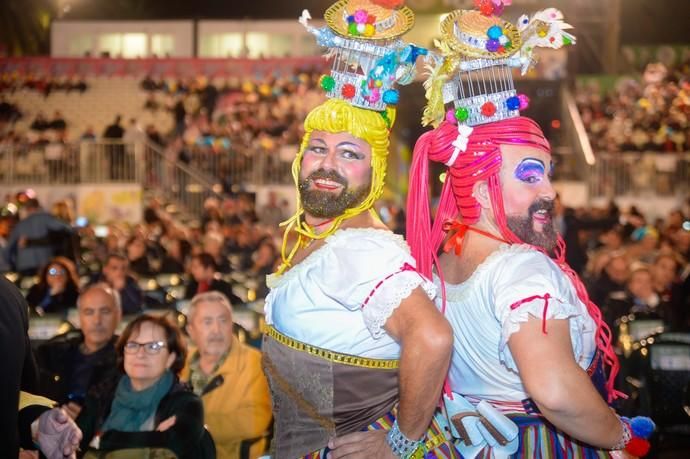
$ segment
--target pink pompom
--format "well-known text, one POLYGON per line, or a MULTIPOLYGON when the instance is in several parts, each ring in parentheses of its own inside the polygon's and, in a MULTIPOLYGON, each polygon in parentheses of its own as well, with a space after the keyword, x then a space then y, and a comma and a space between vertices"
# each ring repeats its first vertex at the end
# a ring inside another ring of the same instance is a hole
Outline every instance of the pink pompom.
POLYGON ((519 103, 519 110, 521 111, 526 109, 529 105, 530 100, 529 97, 524 94, 520 94, 518 95, 519 103))

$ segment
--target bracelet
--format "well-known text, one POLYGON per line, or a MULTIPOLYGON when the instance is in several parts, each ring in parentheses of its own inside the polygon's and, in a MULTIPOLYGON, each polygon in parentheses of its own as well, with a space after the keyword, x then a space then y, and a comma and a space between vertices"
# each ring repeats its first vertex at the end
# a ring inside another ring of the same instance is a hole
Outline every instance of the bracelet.
POLYGON ((391 429, 387 435, 386 440, 393 453, 398 457, 406 459, 412 456, 412 455, 419 447, 423 445, 423 440, 412 440, 407 437, 400 431, 398 423, 396 419, 391 429))
POLYGON ((632 435, 629 422, 624 418, 619 416, 619 421, 622 428, 622 432, 621 437, 618 442, 610 450, 623 450, 628 444, 632 440, 632 435))
POLYGON ((634 457, 644 457, 649 451, 651 446, 648 440, 656 428, 653 421, 648 417, 638 416, 631 419, 624 417, 619 417, 623 431, 621 438, 617 444, 611 449, 618 450, 623 450, 634 457))

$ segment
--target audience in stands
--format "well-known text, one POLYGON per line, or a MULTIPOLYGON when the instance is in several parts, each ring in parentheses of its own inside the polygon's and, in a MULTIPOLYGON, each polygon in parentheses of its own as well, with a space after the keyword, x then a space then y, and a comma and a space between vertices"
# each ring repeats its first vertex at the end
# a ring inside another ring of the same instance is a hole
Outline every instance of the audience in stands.
POLYGON ((690 151, 690 66, 684 63, 675 68, 668 69, 661 64, 650 64, 639 79, 628 78, 620 80, 615 88, 605 92, 594 82, 585 83, 579 87, 576 96, 578 106, 595 152, 637 151, 680 152, 690 151))
POLYGON ((233 333, 232 306, 224 294, 211 291, 197 295, 193 298, 189 309, 187 330, 195 346, 190 352, 181 378, 190 383, 194 392, 203 399, 205 422, 215 441, 218 459, 238 459, 246 457, 259 457, 267 447, 265 438, 272 416, 270 395, 267 382, 261 366, 261 353, 238 340, 233 333), (241 449, 247 450, 241 455, 241 449))
POLYGON ((55 337, 38 347, 36 357, 40 373, 41 393, 60 404, 73 419, 77 418, 88 395, 96 396, 101 392, 112 392, 114 388, 113 381, 118 375, 115 348, 116 337, 115 331, 119 324, 122 316, 119 294, 105 284, 94 284, 86 289, 79 297, 77 304, 80 328, 55 337))
POLYGON ((201 399, 178 380, 179 373, 184 366, 187 354, 186 345, 179 329, 165 317, 156 317, 144 314, 139 316, 127 325, 116 345, 119 371, 123 372, 114 391, 89 394, 76 421, 84 434, 81 450, 88 451, 96 441, 98 453, 122 450, 128 450, 130 454, 139 449, 141 454, 147 453, 154 456, 172 453, 179 459, 203 459, 216 457, 212 439, 204 427, 204 411, 201 399))

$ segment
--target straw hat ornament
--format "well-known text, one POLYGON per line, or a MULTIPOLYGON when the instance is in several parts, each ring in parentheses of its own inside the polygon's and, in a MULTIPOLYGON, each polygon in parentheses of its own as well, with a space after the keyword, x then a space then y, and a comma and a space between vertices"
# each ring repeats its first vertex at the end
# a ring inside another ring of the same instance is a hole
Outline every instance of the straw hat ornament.
POLYGON ((340 98, 358 107, 383 112, 387 106, 395 106, 399 101, 399 94, 395 84, 409 84, 415 78, 415 62, 419 56, 427 55, 427 50, 404 42, 400 37, 414 26, 414 13, 399 0, 339 0, 327 9, 324 15, 327 27, 317 29, 308 24, 312 16, 305 9, 298 21, 315 36, 319 45, 327 48, 326 57, 333 61, 330 74, 322 76, 319 83, 329 98, 340 98))
POLYGON ((428 67, 429 77, 425 82, 427 102, 422 124, 437 126, 444 119, 469 126, 473 126, 519 116, 519 112, 528 107, 529 99, 524 95, 516 93, 511 68, 520 68, 523 75, 535 62, 534 49, 538 47, 557 48, 575 43, 575 37, 565 31, 573 27, 563 21, 563 14, 555 8, 549 8, 534 14, 531 18, 526 15, 519 17, 517 26, 500 18, 504 7, 511 4, 513 0, 475 0, 475 10, 456 10, 448 14, 440 24, 441 38, 434 42, 440 53, 428 67), (455 106, 451 111, 445 111, 446 103, 455 106))

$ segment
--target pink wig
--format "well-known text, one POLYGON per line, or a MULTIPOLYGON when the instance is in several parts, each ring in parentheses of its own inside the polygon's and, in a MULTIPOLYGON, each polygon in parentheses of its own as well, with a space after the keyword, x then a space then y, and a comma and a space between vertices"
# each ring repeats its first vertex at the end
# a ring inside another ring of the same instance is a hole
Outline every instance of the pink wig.
MULTIPOLYGON (((453 155, 454 147, 453 143, 458 136, 458 126, 445 120, 435 129, 422 135, 415 145, 411 169, 407 208, 407 240, 420 272, 430 278, 435 265, 440 278, 444 279, 436 255, 445 237, 444 224, 451 220, 458 219, 466 225, 472 225, 478 221, 482 209, 472 194, 473 187, 479 181, 487 181, 489 188, 493 213, 502 238, 511 243, 524 243, 508 228, 503 202, 499 172, 502 164, 501 145, 520 145, 532 147, 550 153, 550 146, 537 123, 527 117, 517 117, 497 122, 476 126, 469 136, 467 147, 448 168, 445 181, 441 193, 437 213, 432 225, 429 203, 429 161, 446 164, 453 155)), ((610 329, 604 322, 599 308, 590 301, 585 288, 578 276, 565 262, 565 245, 560 236, 553 260, 573 283, 578 296, 597 325, 597 346, 603 353, 604 361, 611 369, 607 385, 610 401, 620 395, 612 388, 619 367, 618 360, 612 348, 612 337, 610 329)), ((444 305, 445 309, 445 289, 443 289, 444 305)))

